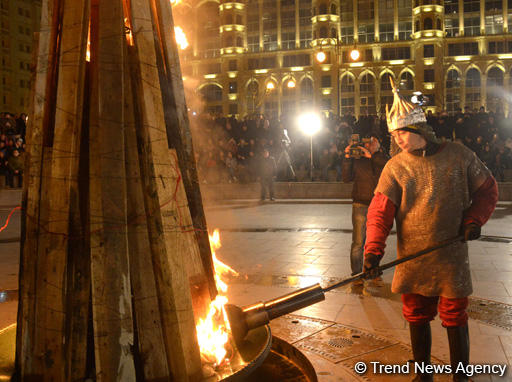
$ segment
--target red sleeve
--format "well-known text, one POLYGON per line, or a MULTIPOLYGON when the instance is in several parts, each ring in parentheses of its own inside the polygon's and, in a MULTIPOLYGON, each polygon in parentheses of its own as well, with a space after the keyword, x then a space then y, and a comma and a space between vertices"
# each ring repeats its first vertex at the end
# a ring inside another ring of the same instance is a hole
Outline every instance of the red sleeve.
POLYGON ((396 214, 397 207, 388 197, 381 193, 376 193, 373 198, 368 209, 367 220, 366 242, 364 252, 382 256, 384 253, 385 243, 393 224, 394 218, 396 214))
POLYGON ((472 202, 470 207, 465 211, 464 218, 464 224, 474 223, 480 226, 484 225, 488 220, 492 214, 496 206, 498 199, 498 189, 496 180, 493 176, 489 176, 486 180, 477 190, 472 196, 472 202))

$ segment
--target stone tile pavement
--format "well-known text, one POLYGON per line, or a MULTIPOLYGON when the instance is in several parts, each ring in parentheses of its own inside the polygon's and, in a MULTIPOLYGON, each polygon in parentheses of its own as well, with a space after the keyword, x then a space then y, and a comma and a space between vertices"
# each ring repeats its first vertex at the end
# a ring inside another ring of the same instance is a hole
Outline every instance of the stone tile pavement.
MULTIPOLYGON (((350 275, 349 254, 351 238, 351 204, 345 200, 313 201, 289 200, 263 204, 250 200, 205 207, 209 229, 220 228, 222 248, 217 251, 217 257, 238 271, 241 276, 230 280, 229 298, 232 303, 243 305, 274 298, 290 292, 294 288, 304 287, 320 281, 323 285, 350 275)), ((327 293, 325 301, 303 309, 292 314, 314 320, 323 320, 330 324, 338 324, 391 341, 407 354, 409 341, 408 327, 402 316, 399 296, 392 294, 389 289, 393 271, 387 271, 383 276, 383 282, 377 285, 366 283, 364 288, 347 287, 327 293)), ((470 243, 470 257, 475 297, 502 303, 506 312, 512 309, 512 269, 512 203, 502 202, 492 219, 483 229, 484 239, 470 243)), ((500 327, 482 319, 470 319, 471 364, 512 364, 512 316, 506 316, 500 327)), ((17 280, 19 243, 12 240, 19 235, 19 213, 15 213, 8 228, 0 233, 0 291, 17 289, 17 280)), ((320 381, 366 381, 403 380, 404 376, 366 375, 360 378, 346 361, 335 363, 316 352, 299 347, 313 363, 320 381)), ((449 362, 447 338, 445 331, 437 318, 433 323, 433 357, 440 362, 449 362)), ((7 194, 2 190, 0 194, 0 227, 4 224, 11 207, 17 205, 19 194, 7 194)), ((16 320, 16 302, 0 302, 0 330, 16 320)), ((485 375, 472 377, 474 381, 512 381, 512 371, 502 378, 485 375)), ((397 238, 393 233, 389 239, 384 262, 392 261, 397 238)), ((475 304, 485 304, 484 300, 476 300, 475 304)), ((401 354, 389 350, 388 354, 401 354)), ((274 328, 278 335, 280 328, 274 328)))

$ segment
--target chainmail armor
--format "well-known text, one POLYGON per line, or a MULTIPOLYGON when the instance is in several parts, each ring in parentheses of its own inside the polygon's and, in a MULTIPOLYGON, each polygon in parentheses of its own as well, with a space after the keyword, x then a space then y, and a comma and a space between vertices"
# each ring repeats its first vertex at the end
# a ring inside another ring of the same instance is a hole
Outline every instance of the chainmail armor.
MULTIPOLYGON (((470 206, 471 196, 484 181, 490 176, 490 172, 471 150, 458 143, 447 142, 441 150, 433 155, 424 157, 402 152, 393 157, 385 166, 375 191, 384 194, 397 206, 396 223, 398 242, 398 258, 404 257, 459 235, 465 210, 470 206)), ((391 290, 396 293, 416 293, 425 296, 443 296, 449 298, 459 298, 469 296, 472 292, 467 243, 459 242, 396 266, 391 290)))

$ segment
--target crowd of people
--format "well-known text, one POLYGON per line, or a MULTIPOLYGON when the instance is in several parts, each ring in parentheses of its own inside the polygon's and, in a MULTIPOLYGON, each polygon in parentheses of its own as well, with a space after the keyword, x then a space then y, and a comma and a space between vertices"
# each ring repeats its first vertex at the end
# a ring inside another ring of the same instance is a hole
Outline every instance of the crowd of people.
MULTIPOLYGON (((310 138, 299 129, 295 116, 285 117, 280 120, 267 118, 261 114, 250 115, 240 119, 206 113, 191 117, 191 126, 194 139, 197 164, 201 181, 208 184, 225 183, 249 183, 261 180, 263 154, 266 149, 276 162, 276 178, 280 181, 309 181, 311 172, 315 181, 342 181, 342 162, 345 150, 355 133, 362 139, 371 135, 379 137, 383 152, 390 153, 390 137, 387 128, 385 116, 362 115, 357 119, 350 114, 339 117, 332 114, 323 117, 322 128, 312 139, 314 172, 310 171, 311 162, 310 158, 311 146, 310 138)), ((473 150, 492 172, 498 181, 506 181, 507 170, 512 169, 512 112, 507 118, 501 113, 486 112, 483 107, 478 110, 459 110, 451 116, 444 112, 435 114, 427 112, 427 121, 433 128, 437 136, 443 140, 459 142, 473 150)), ((26 114, 0 113, 0 176, 4 175, 6 187, 22 187, 23 161, 25 146, 26 114)))
POLYGON ((0 188, 4 182, 6 187, 11 188, 22 187, 23 178, 25 143, 25 137, 27 117, 25 114, 16 115, 6 112, 0 113, 0 188), (5 181, 1 178, 2 174, 5 181))
MULTIPOLYGON (((239 119, 209 114, 192 117, 191 123, 200 177, 204 183, 240 182, 245 183, 257 181, 260 173, 262 153, 266 149, 277 163, 277 179, 283 181, 310 180, 310 138, 300 131, 295 116, 278 120, 271 120, 260 114, 239 119)), ((492 172, 498 181, 505 181, 507 170, 512 168, 512 113, 508 118, 501 113, 486 112, 483 107, 478 110, 459 110, 451 116, 447 112, 435 113, 427 112, 427 121, 432 127, 437 136, 443 140, 458 142, 472 149, 492 172)), ((342 181, 342 162, 344 151, 356 133, 360 139, 376 135, 381 142, 382 150, 388 154, 390 150, 390 136, 388 132, 385 116, 363 115, 357 119, 352 115, 336 116, 331 114, 323 117, 322 129, 313 137, 313 153, 314 181, 342 181)))

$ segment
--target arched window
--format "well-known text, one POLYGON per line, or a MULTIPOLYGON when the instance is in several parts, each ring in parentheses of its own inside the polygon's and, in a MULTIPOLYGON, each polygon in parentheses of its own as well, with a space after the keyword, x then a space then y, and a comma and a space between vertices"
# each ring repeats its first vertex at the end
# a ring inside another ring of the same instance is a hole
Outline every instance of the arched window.
POLYGON ((391 85, 390 78, 395 78, 389 73, 385 73, 381 76, 380 83, 381 90, 380 95, 380 113, 383 113, 387 104, 390 108, 393 103, 393 98, 394 98, 391 85))
POLYGON ((459 109, 461 105, 460 100, 460 93, 461 77, 459 72, 454 69, 448 70, 446 81, 446 103, 445 107, 448 112, 452 113, 459 109))
POLYGON ((237 45, 235 46, 239 47, 243 47, 243 41, 242 37, 237 37, 237 45))
POLYGON ((446 87, 448 89, 456 89, 460 88, 460 83, 461 79, 460 75, 458 71, 454 69, 452 69, 447 72, 446 87))
POLYGON ((394 80, 390 73, 386 73, 381 76, 381 91, 391 91, 392 89, 390 79, 391 78, 394 80))
POLYGON ((330 13, 334 15, 338 14, 337 13, 337 8, 335 4, 331 4, 331 11, 330 13))
POLYGON ((413 90, 414 88, 414 80, 412 75, 410 72, 406 71, 407 72, 403 72, 400 78, 399 88, 405 90, 413 90))
POLYGON ((503 90, 504 82, 504 72, 498 67, 493 67, 488 71, 487 78, 487 109, 493 111, 497 111, 498 109, 502 109, 503 90))
POLYGON ((465 95, 465 106, 466 106, 473 110, 479 108, 481 105, 481 98, 480 93, 481 79, 480 72, 476 68, 472 68, 467 71, 466 75, 465 84, 466 88, 465 95))
POLYGON ((430 17, 426 17, 424 20, 424 30, 429 30, 433 29, 433 23, 431 18, 430 17))
POLYGON ((349 75, 345 75, 342 79, 341 82, 340 89, 342 93, 353 92, 355 91, 354 79, 349 75))
POLYGON ((229 47, 233 46, 233 37, 231 36, 227 36, 226 41, 226 46, 229 47))
POLYGON ((319 7, 319 14, 322 15, 327 14, 327 5, 325 4, 321 4, 319 7))
POLYGON ((437 19, 437 28, 435 29, 442 30, 441 20, 439 19, 437 19))
POLYGON ((355 110, 355 101, 354 103, 355 97, 354 98, 355 86, 354 79, 351 75, 346 75, 341 79, 340 90, 341 114, 343 115, 354 114, 355 110))
POLYGON ((222 88, 219 86, 214 84, 210 84, 203 87, 200 92, 203 98, 206 102, 215 102, 222 101, 222 88))
POLYGON ((313 82, 310 78, 306 78, 302 80, 300 87, 301 99, 310 101, 309 100, 313 99, 313 94, 314 96, 313 89, 313 82))
POLYGON ((494 67, 489 70, 489 71, 487 75, 487 86, 490 87, 503 87, 504 81, 504 75, 503 71, 499 68, 498 67, 494 67))
POLYGON ((246 98, 247 109, 249 113, 254 112, 255 112, 257 107, 259 95, 259 86, 257 82, 256 81, 252 81, 247 85, 246 98))
POLYGON ((283 82, 282 87, 283 96, 288 97, 293 96, 297 93, 295 92, 296 88, 294 87, 287 86, 290 81, 295 81, 291 78, 288 78, 283 82))
POLYGON ((466 79, 465 84, 466 88, 473 88, 480 87, 481 85, 481 77, 479 71, 475 68, 470 68, 466 74, 466 79))
POLYGON ((325 27, 321 27, 320 30, 320 38, 325 38, 329 37, 327 35, 327 28, 325 27))
POLYGON ((375 90, 374 77, 368 73, 361 78, 360 83, 360 92, 363 93, 374 92, 375 90))
POLYGON ((331 28, 331 36, 329 37, 336 39, 337 37, 337 32, 336 28, 331 28))

